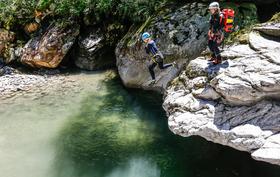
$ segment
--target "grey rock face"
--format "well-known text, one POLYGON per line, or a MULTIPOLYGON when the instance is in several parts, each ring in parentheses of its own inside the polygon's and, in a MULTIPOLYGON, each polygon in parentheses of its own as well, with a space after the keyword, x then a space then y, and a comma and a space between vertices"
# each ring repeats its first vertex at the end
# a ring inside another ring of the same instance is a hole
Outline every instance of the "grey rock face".
MULTIPOLYGON (((116 64, 118 68, 121 79, 126 87, 141 88, 158 91, 163 93, 168 82, 179 74, 180 69, 185 68, 189 61, 199 56, 202 51, 207 47, 208 35, 207 33, 209 24, 210 13, 208 8, 208 4, 192 2, 188 3, 188 2, 169 1, 141 26, 136 25, 132 27, 125 37, 121 40, 116 48, 115 52, 117 60, 116 64), (145 32, 149 32, 156 43, 158 48, 162 53, 164 57, 164 63, 170 63, 177 60, 179 64, 179 70, 169 68, 165 70, 161 70, 156 67, 155 69, 156 79, 158 80, 158 84, 149 87, 149 85, 151 78, 148 68, 150 64, 150 55, 147 55, 144 50, 144 44, 141 39, 141 35, 145 32)), ((257 7, 252 3, 240 3, 224 2, 220 4, 222 9, 229 8, 236 11, 235 22, 235 27, 240 28, 251 24, 255 20, 257 7)), ((241 54, 238 47, 230 53, 228 53, 226 57, 235 57, 236 54, 241 54)), ((243 54, 247 54, 255 51, 243 49, 243 54)))
POLYGON ((6 58, 6 62, 7 64, 12 62, 20 60, 22 56, 23 52, 23 48, 22 48, 19 46, 18 46, 14 48, 9 48, 9 57, 6 58))
POLYGON ((170 130, 176 134, 186 137, 193 135, 199 135, 210 141, 229 146, 242 151, 249 151, 254 159, 268 162, 274 164, 280 165, 280 122, 279 118, 280 106, 280 84, 279 80, 280 68, 279 62, 280 56, 280 43, 269 38, 253 33, 248 34, 249 45, 240 45, 226 46, 222 51, 221 55, 224 60, 223 63, 215 66, 204 57, 198 57, 190 62, 186 70, 181 72, 180 76, 170 82, 170 85, 165 93, 163 107, 169 117, 168 122, 170 130))
POLYGON ((278 36, 280 36, 280 22, 273 22, 271 23, 265 23, 263 24, 259 27, 254 27, 253 29, 261 31, 269 35, 278 36))
POLYGON ((1 76, 5 75, 5 71, 6 72, 4 68, 0 68, 0 76, 1 76))
POLYGON ((141 39, 142 33, 149 32, 152 36, 158 48, 162 53, 164 57, 164 64, 173 62, 178 60, 180 68, 191 59, 199 55, 199 53, 203 51, 207 41, 207 32, 209 15, 207 15, 209 11, 207 5, 200 3, 190 3, 188 4, 184 4, 178 7, 178 4, 169 4, 165 9, 149 19, 139 30, 133 29, 128 33, 118 45, 115 51, 117 59, 117 66, 122 80, 125 86, 132 87, 156 90, 162 92, 165 90, 167 82, 174 78, 178 73, 179 70, 171 67, 161 71, 158 67, 154 70, 156 74, 157 84, 151 87, 148 85, 151 78, 148 68, 150 62, 151 55, 147 55, 144 50, 144 44, 141 39))
POLYGON ((279 145, 280 139, 280 134, 275 134, 277 135, 273 135, 266 139, 266 141, 264 145, 259 149, 255 151, 253 151, 252 156, 254 159, 259 160, 270 162, 270 163, 280 165, 279 161, 280 157, 279 148, 280 150, 280 143, 279 145))
POLYGON ((106 46, 103 46, 102 43, 105 43, 105 36, 101 33, 94 30, 92 30, 89 35, 84 38, 80 37, 79 38, 79 45, 77 51, 77 56, 75 60, 75 64, 80 68, 89 70, 93 70, 104 69, 109 67, 115 65, 115 57, 112 53, 113 50, 111 48, 111 52, 109 46, 107 46, 107 50, 106 51, 106 46))

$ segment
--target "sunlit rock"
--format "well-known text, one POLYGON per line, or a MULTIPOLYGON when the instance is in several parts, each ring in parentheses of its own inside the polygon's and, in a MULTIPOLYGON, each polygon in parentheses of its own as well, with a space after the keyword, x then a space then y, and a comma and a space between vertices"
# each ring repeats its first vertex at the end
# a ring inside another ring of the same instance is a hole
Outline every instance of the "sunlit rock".
POLYGON ((32 22, 32 23, 27 24, 24 28, 25 33, 29 35, 36 31, 39 26, 36 22, 32 22))
POLYGON ((280 67, 279 63, 280 59, 279 51, 280 47, 280 43, 272 37, 267 36, 263 38, 262 34, 252 33, 247 34, 250 45, 238 44, 221 48, 222 53, 223 63, 218 65, 213 65, 213 62, 207 61, 207 57, 199 57, 191 61, 185 70, 176 78, 169 83, 167 91, 165 93, 163 107, 169 117, 168 121, 170 130, 176 134, 186 137, 194 135, 199 135, 210 141, 229 146, 239 150, 251 152, 254 159, 268 162, 274 164, 280 164, 280 141, 279 137, 280 127, 279 115, 280 109, 280 79, 280 67))
POLYGON ((270 162, 275 164, 275 161, 277 165, 280 165, 280 160, 279 162, 280 156, 280 134, 276 134, 268 138, 265 143, 261 148, 257 150, 252 153, 252 157, 257 160, 266 161, 270 162))
POLYGON ((256 26, 258 27, 253 27, 253 29, 258 30, 266 34, 274 36, 280 36, 280 21, 279 23, 280 16, 279 18, 280 14, 280 13, 276 13, 278 14, 275 14, 269 22, 270 23, 264 23, 260 25, 256 26))
POLYGON ((68 21, 64 21, 59 24, 58 22, 54 24, 50 24, 47 29, 43 29, 33 38, 25 45, 23 50, 23 54, 20 61, 24 64, 37 68, 47 67, 48 68, 56 68, 68 52, 73 45, 75 41, 76 37, 79 33, 79 25, 75 21, 69 20, 68 21))

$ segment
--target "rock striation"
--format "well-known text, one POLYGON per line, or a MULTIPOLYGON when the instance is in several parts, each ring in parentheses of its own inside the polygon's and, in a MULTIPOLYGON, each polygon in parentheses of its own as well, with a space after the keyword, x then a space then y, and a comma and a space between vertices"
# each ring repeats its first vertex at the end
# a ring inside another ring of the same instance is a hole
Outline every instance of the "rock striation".
POLYGON ((199 135, 210 141, 235 148, 242 151, 250 152, 254 159, 268 162, 274 164, 280 165, 280 96, 280 51, 280 41, 274 39, 277 34, 279 22, 276 23, 262 24, 262 26, 271 26, 269 32, 265 33, 259 32, 264 30, 261 28, 253 28, 260 31, 249 31, 241 37, 239 37, 240 41, 229 46, 223 47, 221 55, 223 59, 223 63, 216 66, 204 56, 198 57, 190 62, 186 69, 176 78, 171 81, 167 90, 164 95, 164 101, 163 106, 168 116, 168 122, 170 130, 176 134, 186 137, 193 135, 199 135), (248 44, 241 42, 245 35, 248 40, 248 44), (270 36, 266 34, 276 35, 270 36))
POLYGON ((21 57, 20 62, 26 65, 28 65, 34 68, 40 68, 44 67, 51 68, 56 68, 58 65, 66 55, 67 53, 74 44, 76 37, 79 33, 79 27, 73 19, 68 19, 67 21, 63 21, 51 24, 45 29, 41 29, 34 38, 33 38, 24 46, 21 57))

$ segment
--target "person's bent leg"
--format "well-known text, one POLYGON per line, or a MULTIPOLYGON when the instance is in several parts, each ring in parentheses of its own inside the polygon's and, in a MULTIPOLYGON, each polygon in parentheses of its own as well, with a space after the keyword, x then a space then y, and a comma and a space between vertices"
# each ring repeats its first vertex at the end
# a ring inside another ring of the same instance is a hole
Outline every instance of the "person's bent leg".
POLYGON ((163 62, 159 62, 158 65, 159 63, 159 68, 162 69, 164 69, 168 67, 172 66, 172 63, 167 64, 163 65, 163 62))
POLYGON ((155 79, 155 74, 153 70, 156 66, 157 64, 153 62, 149 67, 149 71, 151 76, 154 81, 155 79))

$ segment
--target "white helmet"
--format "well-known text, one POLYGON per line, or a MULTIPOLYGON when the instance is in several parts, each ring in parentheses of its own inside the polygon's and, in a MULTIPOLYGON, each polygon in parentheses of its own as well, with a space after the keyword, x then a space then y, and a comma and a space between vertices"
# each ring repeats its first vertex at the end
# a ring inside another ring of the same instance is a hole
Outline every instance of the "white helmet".
POLYGON ((217 2, 213 2, 209 5, 209 9, 219 8, 219 3, 217 2))

